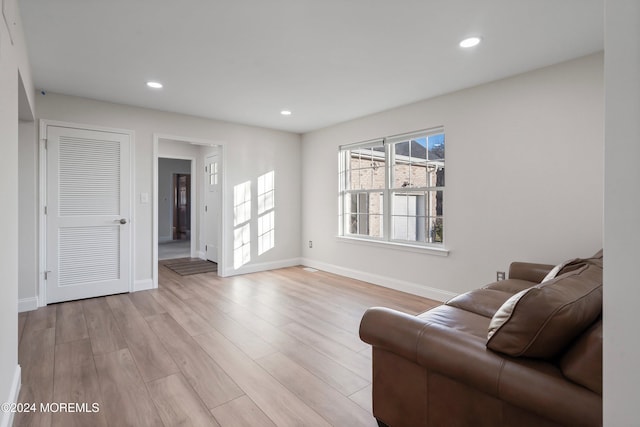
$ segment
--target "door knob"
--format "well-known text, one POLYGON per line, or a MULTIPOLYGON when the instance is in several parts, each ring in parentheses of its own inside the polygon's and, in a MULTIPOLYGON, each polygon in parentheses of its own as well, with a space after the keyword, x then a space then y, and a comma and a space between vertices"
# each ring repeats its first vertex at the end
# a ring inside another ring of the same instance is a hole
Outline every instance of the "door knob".
POLYGON ((127 224, 127 220, 124 218, 122 218, 118 220, 115 220, 115 222, 119 222, 122 226, 123 225, 127 224))

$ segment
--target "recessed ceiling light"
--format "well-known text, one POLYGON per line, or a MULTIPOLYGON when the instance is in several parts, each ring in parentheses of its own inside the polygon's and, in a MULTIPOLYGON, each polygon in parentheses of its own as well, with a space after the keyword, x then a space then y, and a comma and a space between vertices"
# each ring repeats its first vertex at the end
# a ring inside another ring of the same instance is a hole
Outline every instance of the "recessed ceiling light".
POLYGON ((146 84, 147 86, 151 88, 158 89, 162 88, 163 86, 161 83, 153 81, 148 81, 146 84))
POLYGON ((468 48, 476 46, 481 42, 481 38, 479 37, 470 37, 463 40, 459 43, 459 46, 463 48, 468 48))
POLYGON ((282 110, 280 113, 281 115, 288 116, 292 114, 292 112, 288 110, 282 110))

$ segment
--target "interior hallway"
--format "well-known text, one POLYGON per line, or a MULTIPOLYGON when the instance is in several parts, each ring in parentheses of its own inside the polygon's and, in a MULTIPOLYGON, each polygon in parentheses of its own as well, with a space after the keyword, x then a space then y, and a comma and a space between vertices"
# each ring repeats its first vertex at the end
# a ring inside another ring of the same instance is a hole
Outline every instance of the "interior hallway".
POLYGON ((158 259, 161 260, 181 258, 187 258, 191 256, 190 249, 190 240, 172 240, 174 241, 160 242, 158 245, 158 259))

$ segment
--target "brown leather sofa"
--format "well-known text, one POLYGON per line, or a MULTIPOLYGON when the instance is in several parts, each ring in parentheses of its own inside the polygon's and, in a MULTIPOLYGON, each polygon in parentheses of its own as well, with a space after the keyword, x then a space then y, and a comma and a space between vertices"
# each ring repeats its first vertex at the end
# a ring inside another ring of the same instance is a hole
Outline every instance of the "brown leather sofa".
POLYGON ((515 426, 520 427, 573 426, 602 426, 602 250, 592 258, 572 260, 556 266, 515 262, 510 265, 509 278, 458 296, 442 305, 416 316, 384 308, 371 308, 364 314, 360 328, 361 339, 373 346, 373 414, 381 426, 400 427, 441 426, 515 426))

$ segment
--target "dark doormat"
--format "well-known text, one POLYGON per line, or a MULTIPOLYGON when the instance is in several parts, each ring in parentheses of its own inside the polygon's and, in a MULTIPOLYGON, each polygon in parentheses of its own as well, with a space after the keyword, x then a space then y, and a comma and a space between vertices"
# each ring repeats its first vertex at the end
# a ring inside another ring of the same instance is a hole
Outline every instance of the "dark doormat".
POLYGON ((217 263, 205 260, 193 258, 183 258, 183 259, 163 261, 161 264, 182 276, 215 272, 217 271, 217 263))

